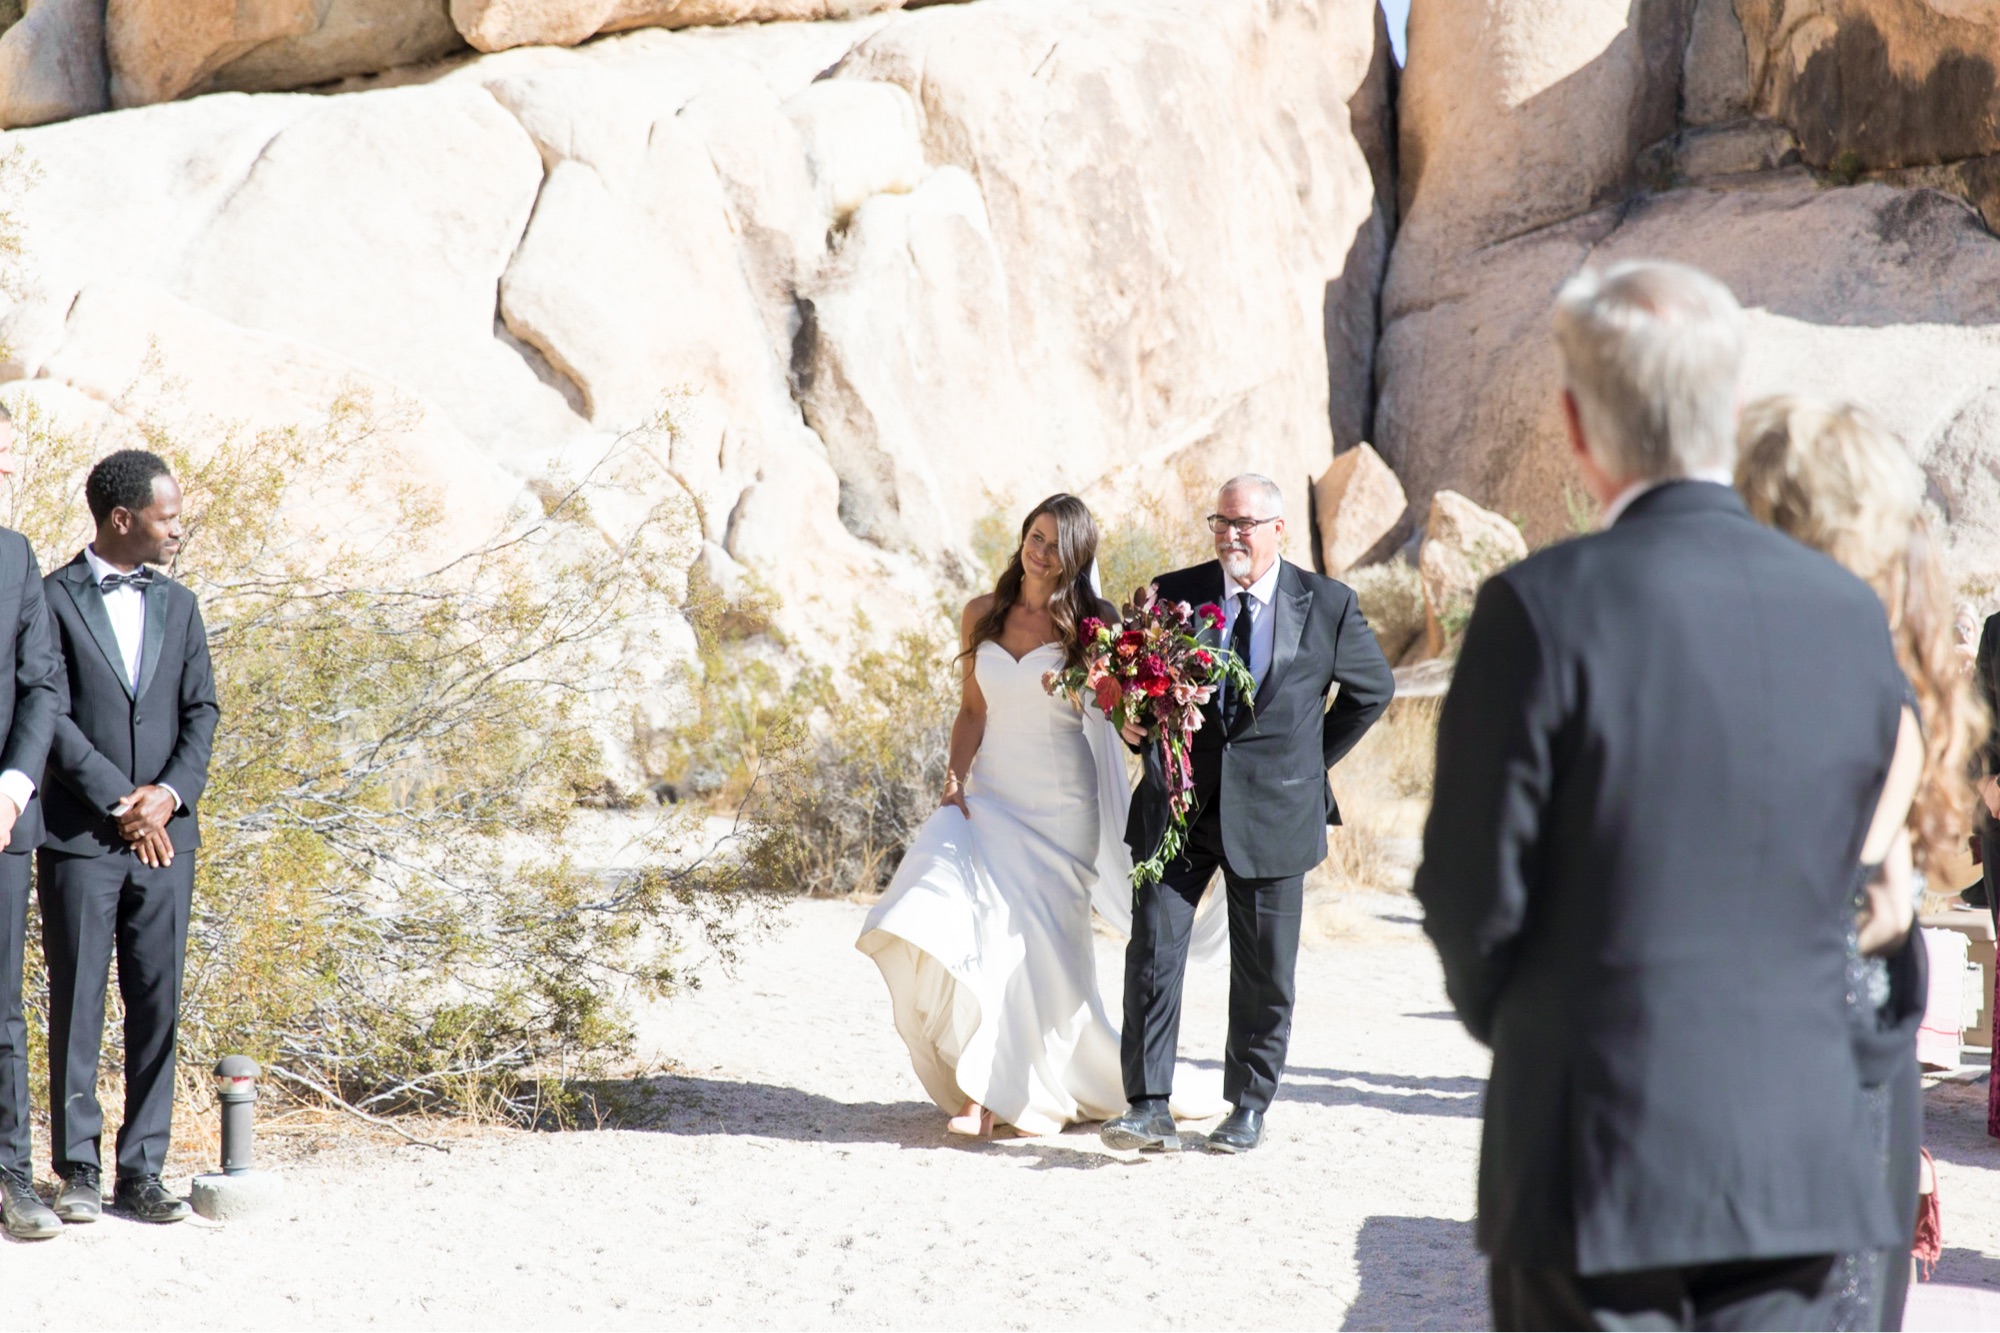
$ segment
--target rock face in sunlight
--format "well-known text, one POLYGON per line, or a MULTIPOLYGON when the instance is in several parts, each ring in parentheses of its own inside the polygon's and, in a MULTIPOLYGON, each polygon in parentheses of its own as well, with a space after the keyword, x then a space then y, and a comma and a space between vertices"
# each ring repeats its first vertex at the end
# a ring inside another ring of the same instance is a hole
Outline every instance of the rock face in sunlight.
POLYGON ((1660 0, 1476 0, 1414 7, 1401 100, 1401 229, 1384 297, 1375 441, 1417 502, 1448 488, 1522 520, 1538 542, 1569 532, 1581 497, 1570 488, 1548 311, 1560 283, 1583 265, 1646 257, 1683 260, 1717 273, 1752 311, 1747 397, 1782 389, 1856 397, 1900 430, 1930 475, 1956 574, 1977 581, 2000 573, 2000 496, 1989 483, 2000 453, 2000 244, 1989 228, 2000 216, 2000 135, 1993 112, 2000 25, 1992 6, 1949 0, 1700 0, 1692 6, 1660 0))
POLYGON ((1436 658, 1455 651, 1455 643, 1464 629, 1480 586, 1489 576, 1526 557, 1528 550, 1519 528, 1506 518, 1486 510, 1456 492, 1442 490, 1433 495, 1419 560, 1425 607, 1425 634, 1418 659, 1436 658))
MULTIPOLYGON (((448 495, 454 535, 471 544, 509 520, 535 488, 586 471, 616 437, 667 407, 674 427, 625 470, 653 500, 680 497, 693 519, 685 556, 725 588, 768 588, 796 652, 839 661, 863 614, 871 636, 931 622, 939 594, 961 594, 982 519, 1068 488, 1108 511, 1177 477, 1269 472, 1304 502, 1340 445, 1354 444, 1372 398, 1373 318, 1391 227, 1388 51, 1373 0, 970 3, 828 21, 662 30, 453 58, 357 92, 177 97, 197 91, 327 78, 458 50, 434 20, 530 22, 591 6, 314 0, 173 6, 110 0, 109 100, 133 108, 11 134, 40 177, 13 205, 26 242, 21 293, 0 308, 0 391, 115 437, 143 414, 133 387, 156 378, 215 420, 309 419, 349 382, 413 405, 418 420, 379 448, 448 495)), ((771 9, 827 15, 881 7, 817 2, 771 9)), ((1312 560, 1310 523, 1298 523, 1295 557, 1312 560)), ((677 8, 743 17, 756 5, 677 8)))
POLYGON ((903 7, 906 0, 450 0, 451 17, 471 45, 488 52, 526 45, 573 46, 597 34, 646 27, 680 28, 755 22, 842 19, 903 7))

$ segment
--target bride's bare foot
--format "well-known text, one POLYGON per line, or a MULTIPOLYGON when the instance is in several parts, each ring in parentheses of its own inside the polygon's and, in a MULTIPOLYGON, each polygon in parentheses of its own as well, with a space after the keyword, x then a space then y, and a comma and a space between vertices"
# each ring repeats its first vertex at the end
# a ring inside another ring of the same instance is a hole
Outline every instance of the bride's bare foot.
POLYGON ((960 1114, 949 1119, 946 1127, 948 1132, 970 1137, 991 1137, 994 1125, 992 1113, 974 1101, 968 1100, 960 1114))

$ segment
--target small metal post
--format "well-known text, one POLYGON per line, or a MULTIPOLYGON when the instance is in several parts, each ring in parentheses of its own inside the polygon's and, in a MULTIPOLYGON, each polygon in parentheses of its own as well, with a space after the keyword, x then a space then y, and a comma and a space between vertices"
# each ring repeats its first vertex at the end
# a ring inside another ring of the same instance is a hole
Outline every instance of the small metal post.
POLYGON ((260 1067, 246 1055, 229 1055, 219 1061, 214 1071, 221 1111, 221 1166, 224 1174, 233 1176, 252 1171, 254 1105, 257 1099, 257 1079, 261 1073, 260 1067))

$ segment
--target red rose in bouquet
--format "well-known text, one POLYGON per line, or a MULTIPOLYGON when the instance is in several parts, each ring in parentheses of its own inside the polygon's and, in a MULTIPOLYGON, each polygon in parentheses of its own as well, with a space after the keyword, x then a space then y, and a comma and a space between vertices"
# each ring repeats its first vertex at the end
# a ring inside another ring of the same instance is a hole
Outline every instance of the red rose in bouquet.
POLYGON ((1161 602, 1152 586, 1138 590, 1121 612, 1122 623, 1114 627, 1092 616, 1081 623, 1082 659, 1078 665, 1046 674, 1043 685, 1051 694, 1062 693, 1080 708, 1089 697, 1117 728, 1134 721, 1147 729, 1150 743, 1158 745, 1169 798, 1169 820, 1165 835, 1152 857, 1132 868, 1134 886, 1158 880, 1182 848, 1192 803, 1191 742, 1203 723, 1202 709, 1225 682, 1248 697, 1254 688, 1246 665, 1233 652, 1198 640, 1201 631, 1219 629, 1225 621, 1221 607, 1211 603, 1194 609, 1184 602, 1161 602))

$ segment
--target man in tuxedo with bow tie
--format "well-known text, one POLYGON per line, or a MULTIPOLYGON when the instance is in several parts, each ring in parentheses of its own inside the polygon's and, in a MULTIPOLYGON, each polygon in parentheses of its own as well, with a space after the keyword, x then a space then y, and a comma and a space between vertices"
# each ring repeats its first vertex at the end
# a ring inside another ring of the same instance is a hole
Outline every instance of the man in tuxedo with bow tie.
POLYGON ((92 543, 44 582, 64 668, 60 679, 65 709, 55 728, 44 791, 46 830, 40 855, 38 887, 50 988, 50 1095, 53 1162, 63 1182, 53 1208, 66 1223, 93 1222, 101 1210, 101 1115, 96 1088, 107 988, 114 955, 125 1012, 125 1117, 117 1137, 115 1206, 144 1222, 181 1221, 190 1211, 160 1181, 171 1130, 178 1011, 199 833, 197 815, 219 714, 203 620, 192 592, 150 566, 169 564, 181 546, 181 493, 164 461, 148 452, 127 449, 104 458, 90 473, 84 490, 97 529, 92 543))
MULTIPOLYGON (((1246 663, 1257 689, 1250 699, 1225 689, 1207 706, 1190 748, 1195 797, 1182 852, 1158 882, 1136 889, 1125 975, 1122 1062, 1129 1113, 1105 1124, 1100 1136, 1112 1148, 1175 1152, 1181 1143, 1168 1105, 1178 1040, 1183 975, 1195 909, 1219 868, 1224 877, 1230 936, 1231 978, 1223 1092, 1234 1110, 1204 1141, 1208 1150, 1235 1154, 1258 1147, 1288 1048, 1305 874, 1327 856, 1327 826, 1341 822, 1327 773, 1357 743, 1394 697, 1394 677, 1348 586, 1282 560, 1284 525, 1281 489, 1269 478, 1246 473, 1223 486, 1209 520, 1218 560, 1157 578, 1160 599, 1218 605, 1224 616, 1220 641, 1246 663)), ((1158 745, 1145 744, 1145 774, 1130 806, 1126 838, 1136 861, 1149 859, 1163 843, 1169 800, 1158 745)), ((1128 727, 1126 741, 1137 745, 1145 735, 1128 727)))

